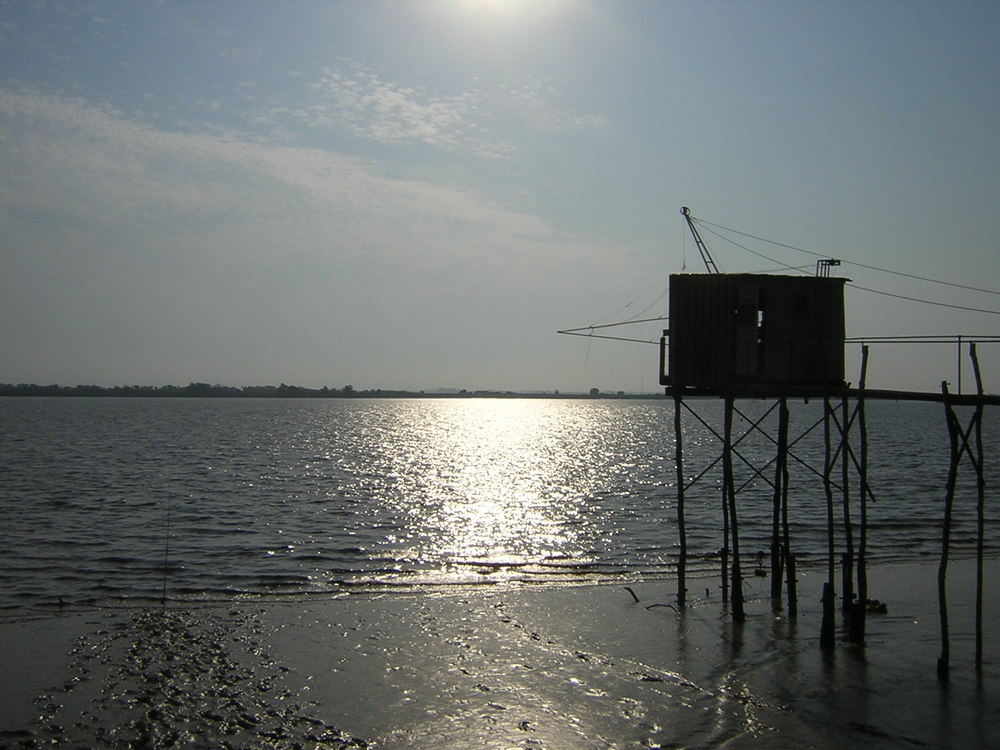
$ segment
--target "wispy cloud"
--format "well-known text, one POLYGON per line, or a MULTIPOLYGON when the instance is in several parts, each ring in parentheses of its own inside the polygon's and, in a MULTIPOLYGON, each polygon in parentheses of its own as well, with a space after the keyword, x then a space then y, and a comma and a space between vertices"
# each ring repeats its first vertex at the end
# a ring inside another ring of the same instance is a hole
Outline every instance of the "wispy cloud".
POLYGON ((509 159, 516 150, 514 146, 492 132, 483 121, 483 92, 476 89, 450 95, 439 94, 418 86, 408 86, 385 80, 376 72, 357 63, 344 60, 336 67, 324 68, 320 77, 308 87, 315 101, 305 110, 290 113, 312 126, 329 127, 344 130, 356 136, 384 143, 423 143, 445 151, 472 153, 488 159, 509 159))
POLYGON ((508 161, 522 157, 531 147, 525 145, 533 136, 608 129, 609 123, 605 118, 577 113, 562 105, 559 87, 553 82, 533 78, 488 88, 474 84, 459 92, 442 92, 385 79, 378 71, 352 60, 340 59, 337 65, 323 68, 318 78, 308 85, 306 101, 296 106, 277 104, 255 116, 256 123, 276 126, 292 123, 300 127, 346 133, 354 137, 384 144, 409 145, 421 144, 449 153, 471 155, 487 160, 508 161))
POLYGON ((606 117, 579 113, 559 104, 563 98, 560 88, 553 80, 532 76, 514 85, 504 85, 501 90, 505 105, 521 119, 525 126, 536 132, 547 134, 563 134, 573 132, 600 132, 610 130, 613 124, 606 117))
POLYGON ((627 249, 567 235, 541 219, 453 185, 388 178, 374 164, 333 151, 283 144, 232 133, 169 130, 84 100, 0 87, 0 216, 5 222, 5 241, 0 248, 0 310, 8 320, 20 320, 16 335, 0 343, 0 355, 33 346, 75 378, 115 378, 143 372, 170 379, 174 360, 185 362, 185 372, 220 372, 207 378, 240 382, 239 370, 218 371, 221 345, 228 361, 260 364, 263 342, 276 359, 268 377, 286 378, 331 367, 332 358, 379 364, 381 352, 411 349, 410 365, 434 372, 476 351, 479 379, 502 368, 506 353, 497 347, 482 350, 484 331, 533 350, 540 379, 554 330, 576 320, 594 297, 630 286, 643 274, 627 249), (319 350, 297 346, 303 339, 326 342, 319 350), (611 281, 603 271, 610 266, 618 270, 611 281))
MULTIPOLYGON (((329 253, 332 247, 345 256, 366 252, 401 257, 406 248, 421 247, 423 261, 444 257, 471 242, 484 251, 478 261, 487 263, 494 252, 508 261, 524 249, 523 263, 537 267, 544 259, 531 254, 541 246, 561 249, 562 260, 568 260, 584 246, 560 234, 540 218, 512 210, 481 195, 457 187, 423 181, 387 178, 366 161, 327 150, 276 144, 227 132, 172 132, 80 99, 0 88, 0 204, 36 215, 50 214, 99 228, 146 222, 168 222, 176 235, 220 225, 249 240, 247 247, 266 248, 270 237, 282 254, 329 253)), ((380 88, 382 108, 406 110, 409 92, 401 91, 398 99, 380 88)), ((438 111, 438 123, 449 123, 448 115, 438 111)))

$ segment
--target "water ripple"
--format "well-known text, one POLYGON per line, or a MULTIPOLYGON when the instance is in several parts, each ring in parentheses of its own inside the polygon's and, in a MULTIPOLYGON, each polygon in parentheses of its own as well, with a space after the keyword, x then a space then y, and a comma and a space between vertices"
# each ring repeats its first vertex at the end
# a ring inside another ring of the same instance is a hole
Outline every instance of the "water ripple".
MULTIPOLYGON (((666 401, 482 400, 343 400, 27 399, 0 399, 0 513, 5 522, 0 607, 127 598, 197 598, 226 595, 335 594, 345 586, 412 586, 507 582, 587 581, 671 574, 678 552, 672 404, 666 401)), ((877 501, 870 506, 869 555, 876 561, 938 554, 948 440, 939 406, 874 403, 869 406, 871 481, 877 501)), ((826 555, 825 495, 817 476, 792 462, 792 541, 800 560, 818 562, 826 555)), ((714 564, 722 542, 719 478, 710 473, 686 492, 689 553, 703 568, 714 564)), ((749 560, 770 546, 772 490, 768 480, 738 466, 741 547, 749 560)), ((954 550, 971 554, 975 540, 974 486, 962 475, 954 525, 954 550)), ((692 421, 686 428, 686 475, 692 480, 719 452, 708 430, 692 421)), ((797 458, 822 463, 822 445, 813 440, 795 444, 797 458)), ((747 439, 740 452, 764 463, 772 447, 747 439)), ((806 425, 822 407, 795 404, 792 416, 806 425)), ((987 523, 990 551, 998 552, 997 518, 987 523)), ((1000 431, 988 412, 986 445, 995 445, 1000 431)), ((988 460, 988 486, 1000 479, 988 460)))

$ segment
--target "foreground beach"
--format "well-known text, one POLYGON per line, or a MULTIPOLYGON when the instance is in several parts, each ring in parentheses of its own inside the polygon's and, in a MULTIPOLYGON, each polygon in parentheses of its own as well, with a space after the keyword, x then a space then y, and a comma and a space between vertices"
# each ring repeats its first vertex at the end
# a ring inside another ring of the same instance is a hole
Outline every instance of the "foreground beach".
POLYGON ((147 609, 115 608, 10 618, 2 625, 0 746, 174 747, 595 748, 624 747, 983 747, 1000 731, 1000 718, 990 709, 1000 697, 996 665, 1000 640, 992 626, 998 615, 995 566, 988 562, 984 671, 978 679, 973 666, 972 562, 953 563, 949 577, 952 662, 951 681, 943 686, 934 675, 939 646, 935 564, 885 565, 870 572, 870 591, 888 604, 888 613, 869 615, 867 649, 861 650, 840 639, 834 652, 824 654, 818 646, 821 571, 804 571, 800 577, 800 615, 796 623, 772 612, 762 578, 748 581, 748 620, 741 628, 730 623, 713 578, 692 581, 693 604, 681 613, 672 608, 674 582, 664 579, 633 584, 639 603, 620 585, 576 587, 468 587, 436 593, 367 594, 263 604, 252 602, 147 609))

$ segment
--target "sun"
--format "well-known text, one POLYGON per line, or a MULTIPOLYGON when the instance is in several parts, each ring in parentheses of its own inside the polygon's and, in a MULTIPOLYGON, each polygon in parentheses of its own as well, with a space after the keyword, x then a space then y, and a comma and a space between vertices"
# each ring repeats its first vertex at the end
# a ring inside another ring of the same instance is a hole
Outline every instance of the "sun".
POLYGON ((458 0, 460 5, 471 10, 487 13, 510 13, 515 11, 516 6, 525 4, 518 0, 458 0))
POLYGON ((487 19, 526 22, 548 15, 559 6, 564 4, 565 0, 453 0, 459 7, 471 15, 476 15, 487 19))

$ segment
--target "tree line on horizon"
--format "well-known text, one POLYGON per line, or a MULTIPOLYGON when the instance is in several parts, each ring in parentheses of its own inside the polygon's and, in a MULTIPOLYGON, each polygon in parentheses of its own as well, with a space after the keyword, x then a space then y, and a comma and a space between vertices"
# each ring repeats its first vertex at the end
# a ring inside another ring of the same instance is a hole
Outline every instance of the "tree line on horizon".
POLYGON ((132 397, 293 397, 297 396, 320 397, 347 397, 359 395, 350 384, 339 389, 326 387, 315 389, 283 384, 239 387, 197 382, 192 382, 185 386, 169 385, 158 386, 146 385, 105 386, 89 385, 63 386, 59 385, 15 384, 0 383, 0 396, 109 396, 132 397))
MULTIPOLYGON (((193 382, 185 386, 167 385, 160 386, 140 385, 115 386, 81 385, 72 386, 0 383, 0 396, 93 397, 112 397, 261 398, 343 398, 444 397, 501 397, 578 398, 637 397, 622 391, 605 393, 594 387, 587 393, 520 393, 509 391, 476 390, 418 391, 374 389, 360 391, 350 384, 339 388, 310 388, 286 384, 239 387, 193 382)), ((654 394, 638 394, 638 397, 647 398, 654 394)))

